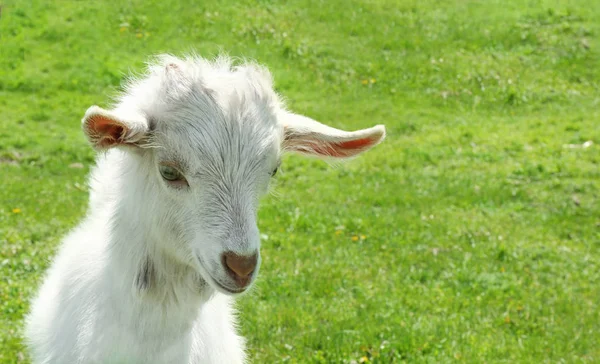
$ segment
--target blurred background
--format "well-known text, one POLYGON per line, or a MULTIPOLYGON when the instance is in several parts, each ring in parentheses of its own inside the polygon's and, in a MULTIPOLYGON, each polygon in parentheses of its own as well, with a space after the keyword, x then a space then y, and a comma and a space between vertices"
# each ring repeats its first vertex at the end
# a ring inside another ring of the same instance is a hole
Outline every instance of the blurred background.
POLYGON ((193 51, 208 58, 223 53, 256 60, 272 70, 277 88, 292 110, 339 128, 357 129, 385 123, 389 134, 385 142, 360 158, 335 167, 317 160, 287 155, 272 194, 264 199, 260 215, 264 261, 255 289, 239 301, 241 331, 249 340, 249 355, 256 363, 543 362, 600 363, 600 92, 600 2, 585 0, 455 0, 193 1, 189 0, 131 1, 2 0, 0 18, 0 363, 28 363, 21 337, 23 316, 63 235, 81 219, 87 207, 87 175, 95 157, 80 131, 80 119, 91 104, 107 107, 127 74, 141 72, 149 56, 165 52, 182 55, 193 51))

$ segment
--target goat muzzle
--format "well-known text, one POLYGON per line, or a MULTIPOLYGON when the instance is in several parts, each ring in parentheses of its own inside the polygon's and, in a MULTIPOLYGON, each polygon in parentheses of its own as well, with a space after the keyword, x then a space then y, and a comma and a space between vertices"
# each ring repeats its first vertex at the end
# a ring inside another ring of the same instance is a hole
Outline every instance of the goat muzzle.
POLYGON ((246 287, 250 282, 258 262, 258 254, 256 253, 248 256, 240 255, 230 251, 222 254, 222 262, 228 274, 235 282, 239 288, 246 287))

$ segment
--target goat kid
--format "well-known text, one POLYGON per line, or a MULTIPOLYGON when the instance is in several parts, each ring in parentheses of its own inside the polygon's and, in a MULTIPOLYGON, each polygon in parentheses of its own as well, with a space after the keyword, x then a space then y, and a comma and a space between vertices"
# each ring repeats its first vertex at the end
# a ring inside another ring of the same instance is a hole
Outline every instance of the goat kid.
POLYGON ((325 158, 346 158, 355 156, 381 142, 386 134, 383 125, 353 132, 339 130, 286 110, 273 88, 270 73, 260 66, 250 63, 235 66, 226 56, 210 61, 197 57, 181 59, 166 55, 157 58, 142 78, 131 80, 113 108, 108 110, 92 105, 83 118, 83 130, 92 146, 100 152, 90 179, 90 206, 85 220, 65 238, 27 317, 26 337, 36 364, 104 363, 241 363, 245 361, 244 340, 236 334, 232 297, 247 291, 258 274, 260 263, 260 243, 256 220, 259 197, 265 193, 285 150, 325 158))

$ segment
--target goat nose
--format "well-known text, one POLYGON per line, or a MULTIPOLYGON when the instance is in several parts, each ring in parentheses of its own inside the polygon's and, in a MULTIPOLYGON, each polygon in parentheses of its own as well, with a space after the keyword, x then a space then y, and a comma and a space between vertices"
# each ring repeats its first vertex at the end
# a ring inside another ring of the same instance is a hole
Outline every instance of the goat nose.
POLYGON ((250 256, 239 255, 233 252, 227 252, 223 254, 223 260, 224 264, 228 270, 229 275, 235 280, 238 285, 243 286, 247 285, 250 279, 251 274, 253 273, 256 267, 258 259, 258 254, 254 254, 250 256))

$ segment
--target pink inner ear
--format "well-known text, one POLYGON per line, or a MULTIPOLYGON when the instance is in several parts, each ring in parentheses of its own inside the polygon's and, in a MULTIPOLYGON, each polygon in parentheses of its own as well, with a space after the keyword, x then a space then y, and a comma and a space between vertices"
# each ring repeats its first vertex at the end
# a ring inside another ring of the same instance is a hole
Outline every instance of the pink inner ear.
POLYGON ((94 115, 88 119, 88 126, 90 130, 97 139, 97 145, 101 147, 106 147, 117 144, 123 138, 125 131, 125 127, 121 124, 112 119, 110 119, 102 115, 94 115))
POLYGON ((321 144, 311 143, 310 148, 313 152, 323 156, 340 157, 347 157, 352 156, 358 153, 365 148, 373 144, 376 140, 369 138, 363 138, 361 139, 357 139, 344 142, 334 143, 321 144))
POLYGON ((368 138, 365 138, 361 139, 353 140, 345 142, 337 143, 336 143, 340 148, 345 149, 361 149, 372 144, 375 140, 368 138))

